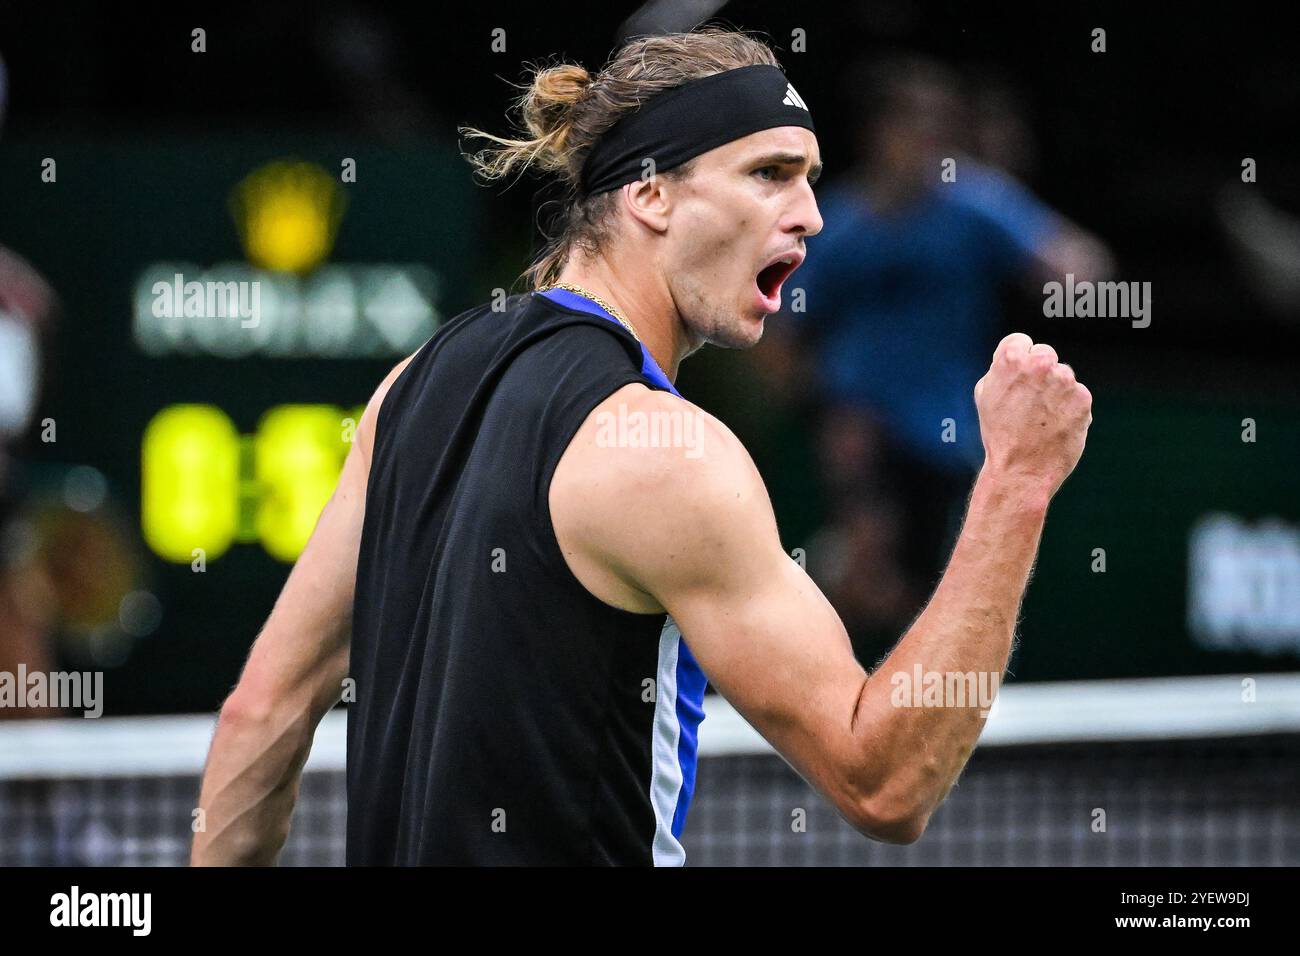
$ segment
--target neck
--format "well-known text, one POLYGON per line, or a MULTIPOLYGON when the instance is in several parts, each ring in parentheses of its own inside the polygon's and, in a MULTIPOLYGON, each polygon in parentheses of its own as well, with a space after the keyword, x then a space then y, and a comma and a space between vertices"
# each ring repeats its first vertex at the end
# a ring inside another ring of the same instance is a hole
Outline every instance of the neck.
POLYGON ((581 287, 606 300, 620 311, 669 380, 675 384, 681 360, 697 347, 691 344, 669 291, 662 283, 627 282, 621 276, 646 273, 632 268, 623 268, 602 258, 593 258, 580 261, 570 260, 556 281, 581 287))

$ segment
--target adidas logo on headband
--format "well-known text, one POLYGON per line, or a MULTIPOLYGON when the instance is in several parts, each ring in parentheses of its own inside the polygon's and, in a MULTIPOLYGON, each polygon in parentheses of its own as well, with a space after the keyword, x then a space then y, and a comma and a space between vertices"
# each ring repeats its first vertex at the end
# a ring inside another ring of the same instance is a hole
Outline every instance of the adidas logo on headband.
POLYGON ((799 107, 807 111, 808 109, 807 105, 794 88, 792 84, 787 84, 786 94, 782 102, 786 105, 799 107))

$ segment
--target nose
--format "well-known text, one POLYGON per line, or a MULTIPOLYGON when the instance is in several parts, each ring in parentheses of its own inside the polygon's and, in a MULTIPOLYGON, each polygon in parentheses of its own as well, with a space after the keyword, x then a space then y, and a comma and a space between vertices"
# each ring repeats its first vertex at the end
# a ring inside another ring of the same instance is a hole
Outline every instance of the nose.
POLYGON ((812 187, 805 178, 801 183, 798 199, 792 213, 791 230, 801 234, 805 238, 817 235, 823 229, 823 222, 812 187))

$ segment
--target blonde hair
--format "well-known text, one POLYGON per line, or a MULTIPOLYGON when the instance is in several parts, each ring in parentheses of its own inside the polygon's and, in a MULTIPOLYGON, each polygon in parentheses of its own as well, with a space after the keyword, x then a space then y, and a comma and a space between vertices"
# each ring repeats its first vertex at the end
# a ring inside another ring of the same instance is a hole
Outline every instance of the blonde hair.
MULTIPOLYGON (((593 145, 625 115, 639 108, 650 97, 695 79, 751 65, 780 65, 772 51, 761 41, 734 30, 708 26, 692 32, 637 38, 620 48, 594 78, 583 66, 565 63, 533 68, 532 76, 512 109, 521 117, 516 137, 501 137, 470 127, 459 127, 459 133, 495 144, 467 156, 481 182, 490 182, 533 169, 556 176, 565 187, 559 234, 549 238, 541 254, 522 275, 533 290, 553 284, 576 249, 592 256, 599 253, 616 206, 617 190, 586 198, 580 194, 581 171, 593 145)), ((662 175, 682 177, 688 175, 693 164, 689 162, 662 175)))

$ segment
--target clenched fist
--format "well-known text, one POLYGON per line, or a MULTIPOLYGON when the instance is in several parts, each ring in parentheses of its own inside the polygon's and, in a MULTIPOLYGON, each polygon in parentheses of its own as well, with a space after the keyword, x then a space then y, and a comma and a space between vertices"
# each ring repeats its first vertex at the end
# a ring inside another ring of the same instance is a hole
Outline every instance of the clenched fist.
POLYGON ((1044 343, 1035 344, 1023 333, 1011 333, 997 345, 989 371, 976 385, 974 392, 986 456, 985 469, 1001 477, 1025 481, 1053 496, 1081 458, 1091 417, 1092 396, 1088 389, 1076 380, 1071 366, 1059 362, 1055 349, 1044 343))

